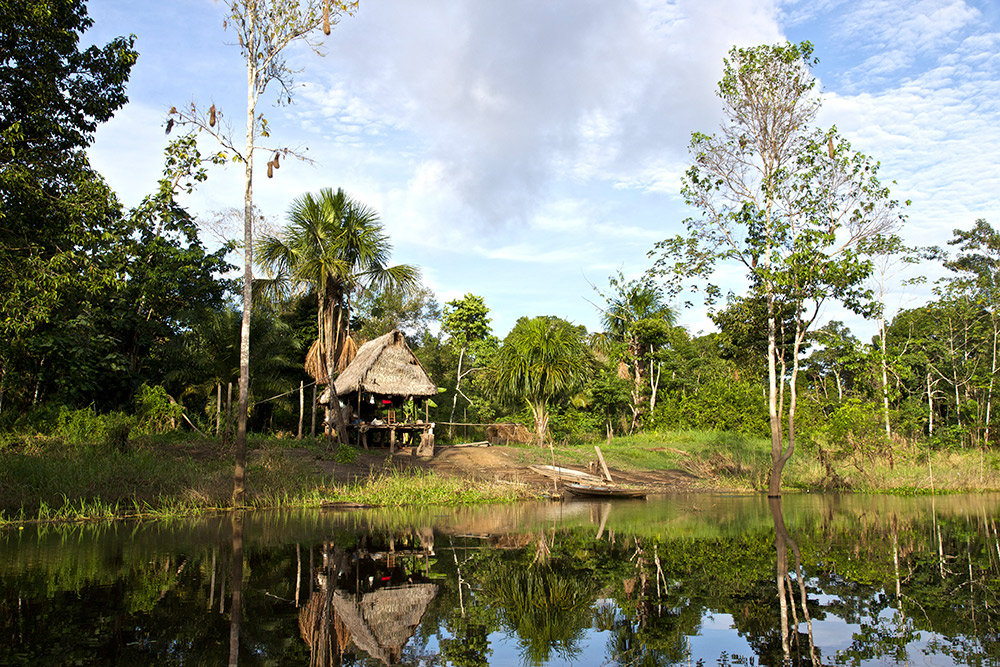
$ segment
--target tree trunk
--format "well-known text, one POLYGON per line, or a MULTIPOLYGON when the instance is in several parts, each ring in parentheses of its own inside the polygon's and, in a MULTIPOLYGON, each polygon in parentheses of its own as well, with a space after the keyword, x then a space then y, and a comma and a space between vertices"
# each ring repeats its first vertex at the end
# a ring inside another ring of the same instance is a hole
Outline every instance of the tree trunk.
POLYGON ((529 404, 535 424, 537 446, 544 446, 545 438, 549 416, 545 403, 540 401, 529 401, 529 404))
POLYGON ((456 378, 456 383, 455 392, 453 396, 453 404, 449 421, 449 430, 448 435, 450 441, 453 437, 453 425, 457 403, 457 399, 459 395, 459 389, 462 376, 462 369, 466 347, 463 346, 460 353, 456 378))
POLYGON ((883 409, 884 427, 887 445, 891 442, 891 431, 888 386, 887 359, 887 346, 885 326, 885 321, 884 317, 880 317, 878 321, 880 339, 881 355, 880 359, 883 409))
POLYGON ((230 642, 229 667, 237 667, 239 663, 239 649, 242 609, 241 599, 243 571, 243 528, 242 519, 235 511, 231 518, 233 531, 232 544, 233 555, 232 574, 232 594, 230 610, 230 642))
POLYGON ((312 388, 311 411, 311 422, 310 433, 311 437, 315 437, 316 433, 316 404, 317 406, 316 395, 317 391, 316 387, 316 383, 314 383, 312 388))
POLYGON ((299 402, 299 417, 298 424, 297 439, 301 440, 303 436, 304 412, 304 381, 300 381, 299 402))
POLYGON ((934 428, 934 415, 933 392, 931 381, 931 374, 929 371, 926 376, 928 401, 928 437, 932 437, 934 428))
POLYGON ((662 370, 662 362, 657 362, 654 373, 653 361, 651 357, 650 364, 650 385, 651 389, 650 402, 650 417, 652 420, 655 409, 658 387, 662 370))
MULTIPOLYGON (((253 163, 255 139, 255 113, 257 94, 257 65, 252 58, 247 58, 247 94, 245 167, 244 182, 244 264, 243 303, 240 342, 240 370, 233 499, 234 508, 243 504, 245 491, 244 484, 246 459, 247 417, 249 398, 249 359, 252 304, 253 216, 253 163)), ((251 40, 257 41, 256 18, 256 7, 248 7, 246 14, 247 34, 251 40)), ((247 52, 254 53, 253 44, 246 44, 247 52)))
POLYGON ((993 325, 992 355, 991 362, 991 373, 987 392, 984 446, 989 446, 990 436, 990 424, 992 413, 992 398, 994 386, 994 380, 996 376, 998 363, 997 361, 998 335, 1000 332, 998 329, 998 323, 994 318, 993 325))
POLYGON ((777 367, 776 362, 777 351, 776 338, 776 320, 774 298, 770 285, 768 284, 767 306, 768 310, 768 406, 771 440, 771 459, 772 463, 769 478, 768 496, 774 498, 781 497, 781 476, 784 463, 781 459, 782 447, 782 428, 778 411, 777 367))
POLYGON ((333 378, 336 372, 336 364, 341 348, 341 325, 344 314, 338 297, 335 303, 334 312, 333 343, 332 347, 333 353, 327 362, 330 388, 331 392, 328 406, 332 406, 334 421, 338 442, 342 444, 348 444, 348 440, 346 424, 340 404, 333 378))

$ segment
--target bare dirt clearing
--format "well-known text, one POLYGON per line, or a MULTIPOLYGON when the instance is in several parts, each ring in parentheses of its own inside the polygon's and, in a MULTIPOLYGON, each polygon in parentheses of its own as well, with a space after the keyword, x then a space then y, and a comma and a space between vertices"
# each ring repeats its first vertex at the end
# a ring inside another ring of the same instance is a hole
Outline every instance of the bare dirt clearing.
MULTIPOLYGON (((529 470, 532 464, 547 464, 551 462, 547 451, 500 446, 477 446, 463 447, 441 446, 436 449, 434 458, 422 459, 415 457, 410 449, 404 448, 391 455, 384 449, 360 451, 356 462, 346 464, 316 457, 316 450, 300 449, 285 450, 289 455, 312 461, 317 473, 333 478, 341 483, 364 479, 374 472, 391 469, 432 471, 442 476, 489 481, 502 481, 526 485, 535 492, 542 493, 552 490, 552 480, 529 470)), ((677 470, 624 471, 611 467, 610 472, 614 481, 623 485, 641 487, 653 492, 670 492, 689 491, 701 488, 696 477, 684 471, 677 470)), ((563 465, 559 462, 557 449, 556 464, 563 465)))

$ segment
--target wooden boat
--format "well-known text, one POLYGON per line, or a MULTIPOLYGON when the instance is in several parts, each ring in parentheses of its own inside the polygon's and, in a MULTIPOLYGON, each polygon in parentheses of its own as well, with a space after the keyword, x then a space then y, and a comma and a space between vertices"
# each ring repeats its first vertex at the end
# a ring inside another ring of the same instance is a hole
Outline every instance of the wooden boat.
POLYGON ((640 489, 633 489, 610 486, 596 486, 577 484, 566 484, 564 487, 566 491, 580 497, 603 498, 640 499, 646 498, 647 492, 640 489))

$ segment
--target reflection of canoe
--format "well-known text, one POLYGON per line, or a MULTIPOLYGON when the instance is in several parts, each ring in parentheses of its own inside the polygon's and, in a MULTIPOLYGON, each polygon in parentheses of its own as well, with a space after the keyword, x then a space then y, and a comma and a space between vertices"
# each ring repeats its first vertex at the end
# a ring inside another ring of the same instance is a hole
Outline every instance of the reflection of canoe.
POLYGON ((561 481, 580 482, 591 484, 600 484, 604 481, 596 476, 580 471, 564 467, 544 465, 530 465, 529 469, 541 475, 561 481))
POLYGON ((644 490, 604 486, 589 486, 577 484, 568 484, 563 488, 575 495, 585 497, 616 498, 631 498, 638 499, 645 498, 647 494, 644 490))

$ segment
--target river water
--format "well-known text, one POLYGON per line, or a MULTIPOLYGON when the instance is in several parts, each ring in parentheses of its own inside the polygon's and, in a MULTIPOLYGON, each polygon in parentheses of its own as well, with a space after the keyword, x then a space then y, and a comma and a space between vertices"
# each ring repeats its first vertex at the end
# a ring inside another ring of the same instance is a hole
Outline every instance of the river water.
POLYGON ((532 503, 494 507, 397 510, 261 512, 204 519, 0 529, 0 665, 781 665, 1000 665, 1000 496, 985 495, 920 498, 790 495, 777 504, 764 498, 699 494, 653 498, 643 501, 532 503))

